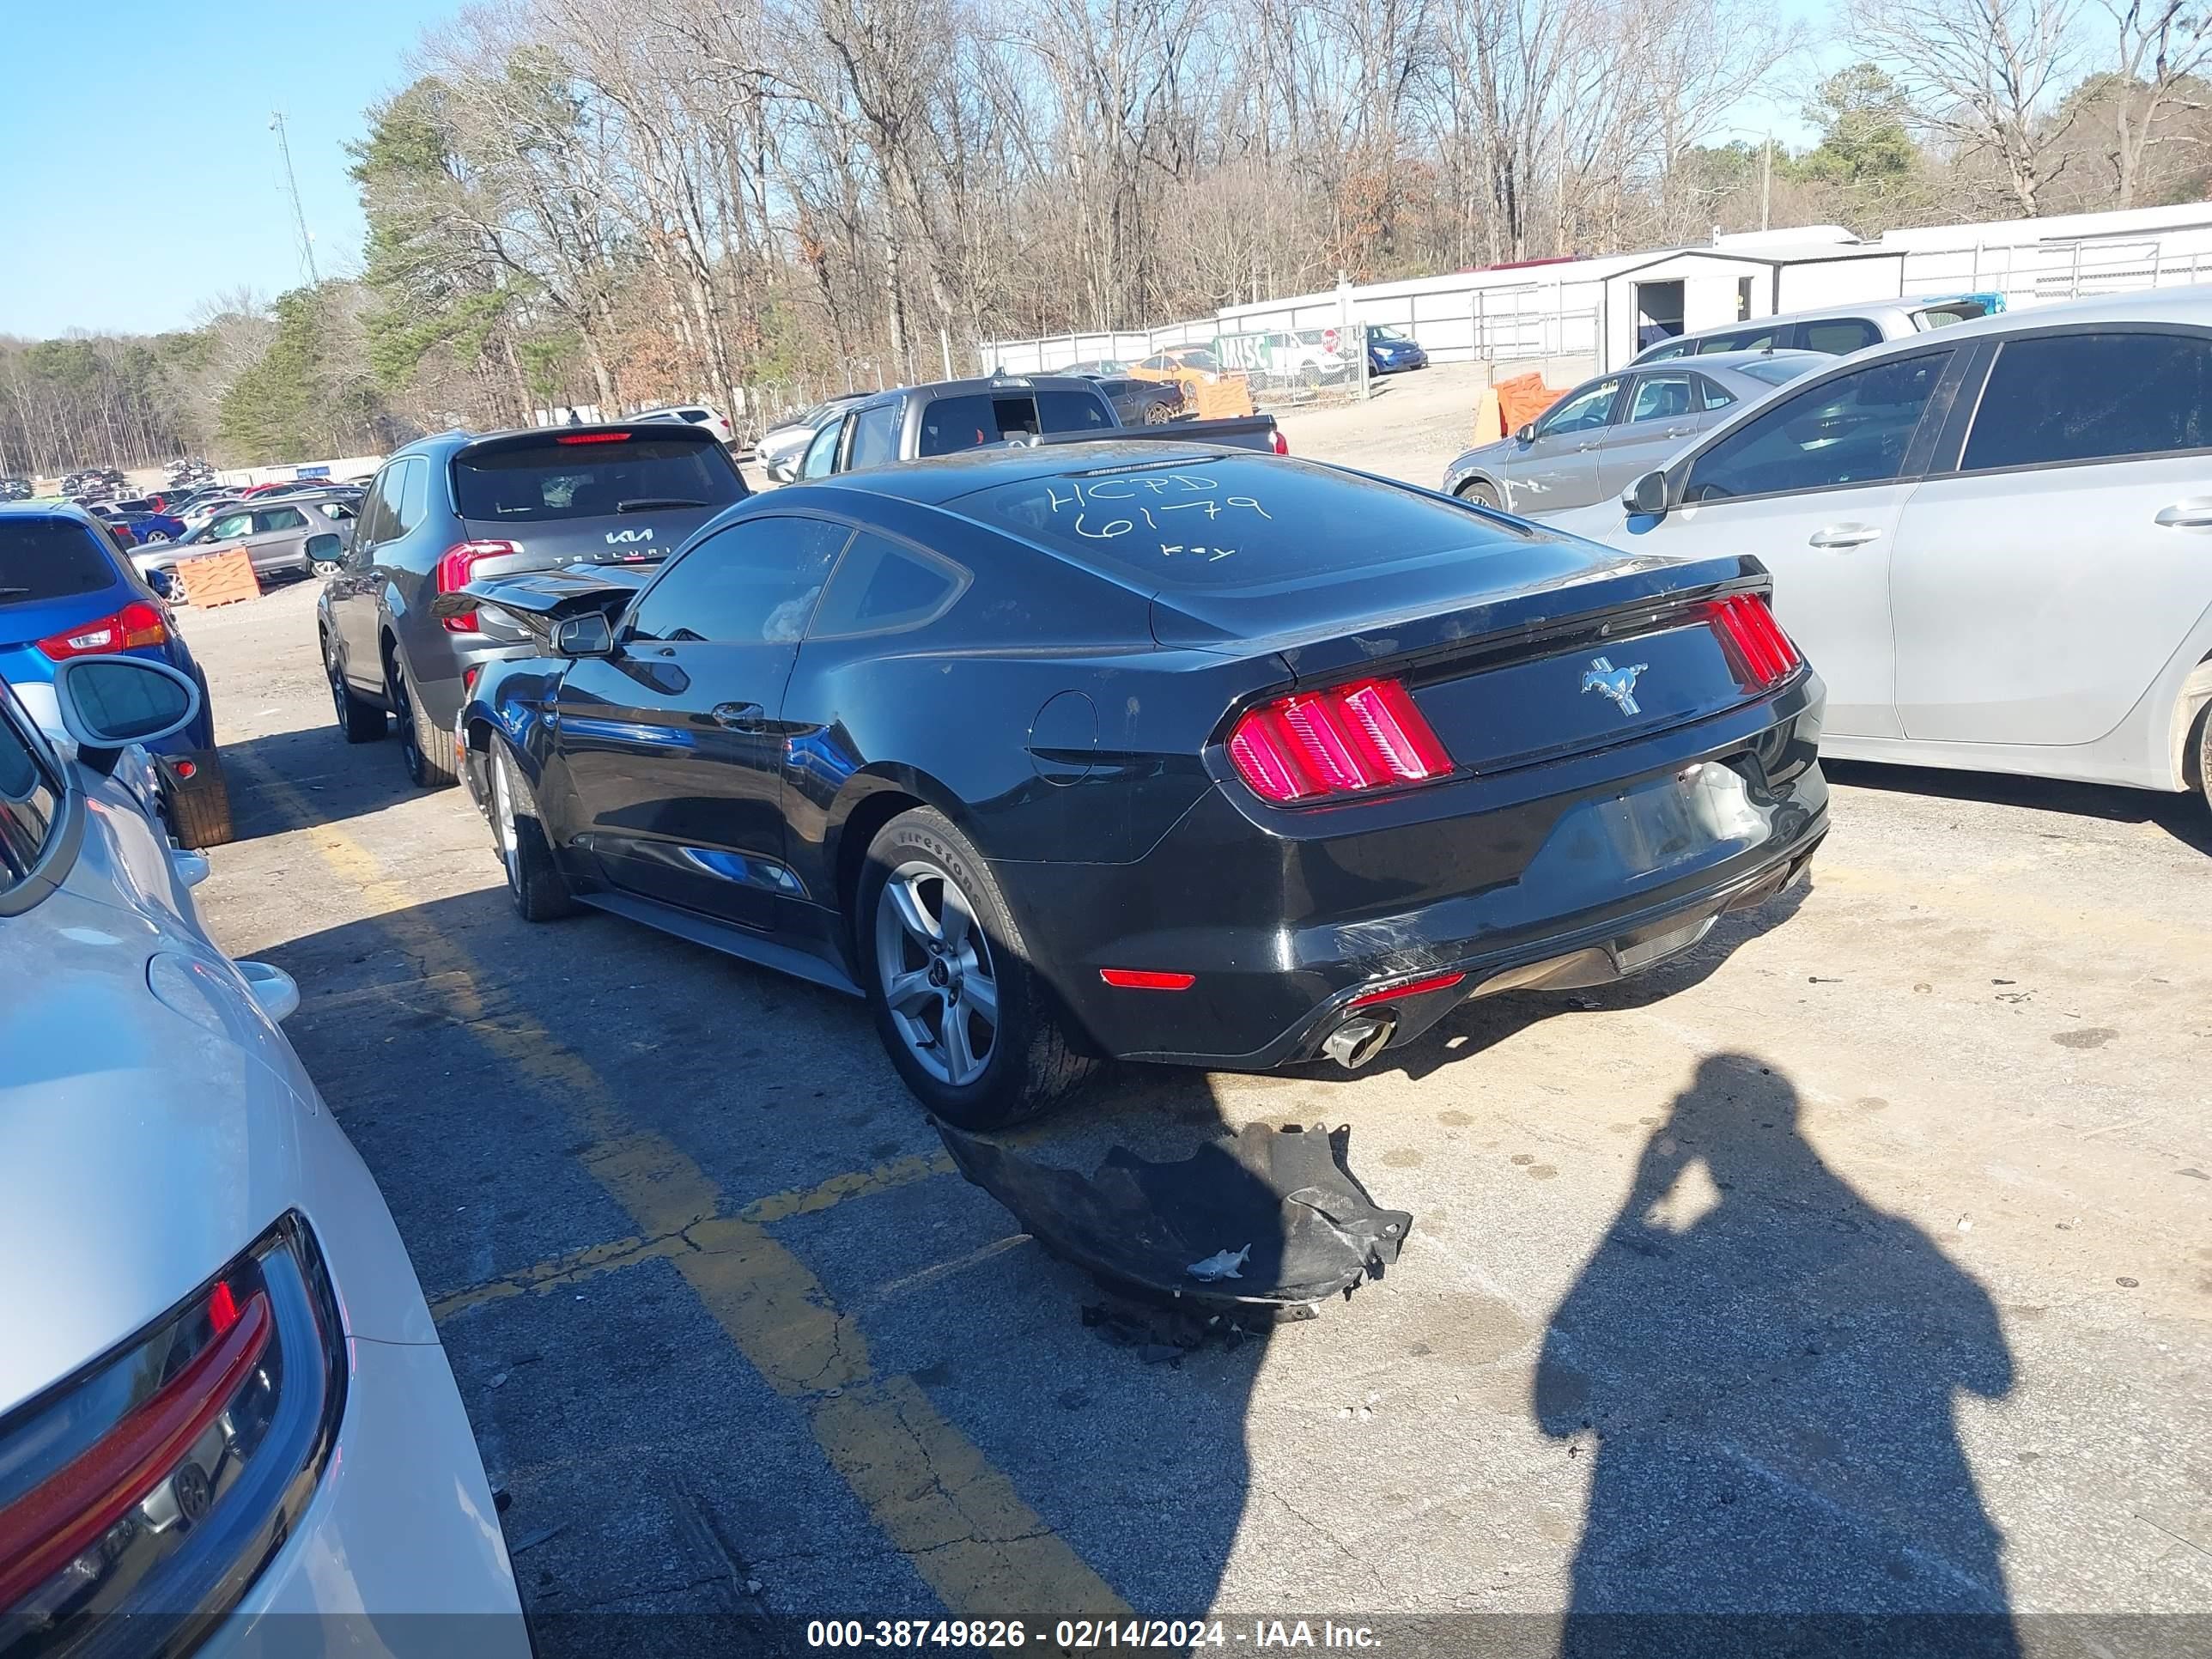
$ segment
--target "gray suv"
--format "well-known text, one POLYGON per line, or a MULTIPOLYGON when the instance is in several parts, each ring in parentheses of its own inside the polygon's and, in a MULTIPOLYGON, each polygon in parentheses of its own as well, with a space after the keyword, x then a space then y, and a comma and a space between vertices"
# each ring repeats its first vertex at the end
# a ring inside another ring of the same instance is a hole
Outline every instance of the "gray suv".
POLYGON ((582 563, 643 562, 671 553, 702 524, 750 493, 728 453, 710 429, 685 422, 638 422, 477 434, 456 430, 424 439, 392 455, 364 496, 351 545, 317 602, 318 637, 338 721, 349 743, 380 739, 394 717, 409 775, 421 787, 446 787, 456 781, 453 724, 476 672, 489 659, 528 653, 527 635, 489 614, 430 615, 431 600, 484 577, 582 563))
POLYGON ((245 501, 221 509, 198 528, 173 541, 145 544, 132 549, 132 562, 144 578, 195 557, 240 548, 246 552, 257 576, 327 574, 337 568, 356 524, 357 497, 346 491, 323 495, 297 495, 245 501))

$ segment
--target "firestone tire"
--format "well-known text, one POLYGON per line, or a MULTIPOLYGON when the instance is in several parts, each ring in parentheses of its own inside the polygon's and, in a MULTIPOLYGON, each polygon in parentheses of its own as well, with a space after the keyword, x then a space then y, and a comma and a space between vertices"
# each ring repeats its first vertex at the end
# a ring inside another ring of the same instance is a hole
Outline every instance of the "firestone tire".
POLYGON ((1030 950, 981 855, 940 813, 919 807, 895 817, 878 832, 868 849, 857 896, 854 935, 864 985, 884 1047, 910 1091, 935 1115, 964 1130, 995 1130, 1036 1115, 1061 1101, 1097 1068, 1098 1062, 1073 1047, 1048 988, 1030 966, 1030 950))

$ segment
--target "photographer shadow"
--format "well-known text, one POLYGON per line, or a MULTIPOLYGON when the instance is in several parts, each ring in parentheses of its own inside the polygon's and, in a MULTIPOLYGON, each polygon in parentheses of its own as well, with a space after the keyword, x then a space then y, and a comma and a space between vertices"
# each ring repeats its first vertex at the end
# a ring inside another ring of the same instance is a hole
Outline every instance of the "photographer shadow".
POLYGON ((1627 1200, 1550 1321, 1534 1385, 1533 1413, 1540 1427, 1593 1467, 1560 1652, 1566 1656, 1828 1651, 1858 1642, 1870 1652, 2008 1659, 2020 1650, 2009 1614, 2000 1534, 1981 1503, 1953 1411, 1960 1390, 1995 1400, 2010 1391, 2014 1370, 1991 1297, 1915 1225, 1873 1206, 1821 1158, 1800 1130, 1798 1095, 1784 1078, 1743 1054, 1709 1056, 1644 1146, 1627 1200))

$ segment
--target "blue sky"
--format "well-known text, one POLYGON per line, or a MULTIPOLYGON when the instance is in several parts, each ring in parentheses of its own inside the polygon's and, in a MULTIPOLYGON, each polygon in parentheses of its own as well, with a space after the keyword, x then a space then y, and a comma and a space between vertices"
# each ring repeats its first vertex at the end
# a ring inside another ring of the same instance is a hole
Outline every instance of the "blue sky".
MULTIPOLYGON (((405 61, 425 26, 451 20, 464 0, 87 0, 76 6, 27 0, 0 7, 9 64, 0 93, 0 150, 9 182, 0 201, 0 333, 44 338, 71 331, 151 332, 190 325, 204 301, 245 286, 268 298, 303 282, 304 273, 270 112, 284 110, 303 205, 323 276, 357 271, 363 227, 343 145, 365 131, 365 110, 409 79, 405 61)), ((1778 98, 1751 97, 1726 116, 1743 137, 1773 122, 1778 143, 1804 141, 1796 98, 1777 87, 1778 98)), ((1803 15, 1807 0, 1780 0, 1784 15, 1803 15)))
POLYGON ((9 67, 0 89, 0 149, 9 180, 0 203, 0 332, 40 338, 76 328, 149 332, 189 325, 203 301, 244 284, 270 296, 304 280, 270 112, 284 110, 303 203, 323 274, 356 270, 363 228, 342 143, 365 131, 364 110, 407 80, 405 60, 424 25, 447 21, 461 9, 452 0, 88 0, 75 6, 29 0, 0 6, 9 67))

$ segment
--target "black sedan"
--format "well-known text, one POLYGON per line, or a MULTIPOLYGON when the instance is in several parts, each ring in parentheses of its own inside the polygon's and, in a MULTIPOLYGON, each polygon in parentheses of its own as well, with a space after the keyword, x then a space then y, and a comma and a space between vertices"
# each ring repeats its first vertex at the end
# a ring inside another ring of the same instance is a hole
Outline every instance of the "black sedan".
POLYGON ((1164 423, 1193 412, 1181 381, 1134 379, 1121 374, 1086 375, 1096 381, 1101 392, 1107 397, 1124 426, 1164 423))
POLYGON ((1632 556, 1407 485, 1248 452, 1103 440, 969 453, 772 493, 720 514, 656 569, 605 568, 486 580, 436 603, 501 606, 530 629, 537 653, 488 665, 459 715, 457 736, 518 907, 534 921, 586 903, 869 999, 891 1060, 930 1109, 966 1127, 1007 1123, 1047 1105, 1104 1056, 1259 1069, 1327 1055, 1352 1068, 1417 1036, 1461 1000, 1508 988, 1583 987, 1645 968, 1698 941, 1722 911, 1763 900, 1807 865, 1827 824, 1816 747, 1823 690, 1770 616, 1765 570, 1747 557, 1667 563, 1632 556))

